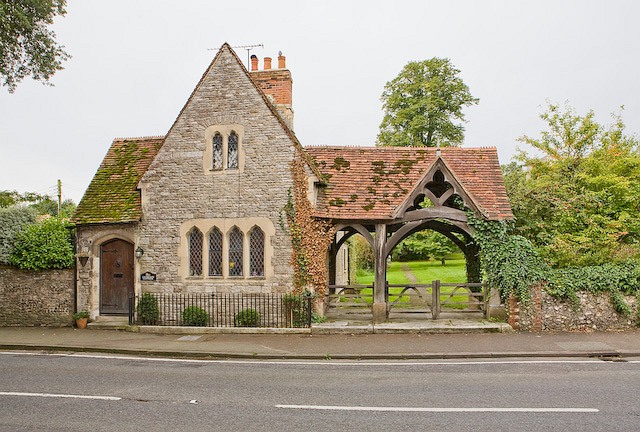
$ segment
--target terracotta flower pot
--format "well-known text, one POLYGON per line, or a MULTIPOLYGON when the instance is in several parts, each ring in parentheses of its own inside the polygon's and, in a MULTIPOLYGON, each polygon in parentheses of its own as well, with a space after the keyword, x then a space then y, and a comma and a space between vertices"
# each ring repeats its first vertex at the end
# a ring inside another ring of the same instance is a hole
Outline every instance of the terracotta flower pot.
POLYGON ((79 318, 77 319, 76 320, 76 325, 78 329, 86 329, 88 320, 87 318, 79 318))

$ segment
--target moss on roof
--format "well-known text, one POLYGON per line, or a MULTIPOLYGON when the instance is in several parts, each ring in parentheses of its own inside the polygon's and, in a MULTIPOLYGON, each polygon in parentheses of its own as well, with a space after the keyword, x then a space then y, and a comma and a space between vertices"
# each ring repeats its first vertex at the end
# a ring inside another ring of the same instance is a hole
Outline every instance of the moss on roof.
POLYGON ((117 223, 139 221, 141 217, 141 201, 140 192, 137 187, 139 181, 158 151, 164 141, 163 137, 119 139, 114 140, 101 165, 96 173, 78 206, 72 220, 77 224, 117 223))
POLYGON ((436 148, 392 147, 306 147, 305 151, 309 154, 327 182, 318 197, 315 215, 319 217, 337 219, 389 220, 394 218, 394 213, 406 200, 438 158, 442 159, 455 178, 487 219, 494 220, 509 220, 513 218, 506 193, 497 154, 496 148, 464 148, 448 147, 440 149, 441 157, 436 148))

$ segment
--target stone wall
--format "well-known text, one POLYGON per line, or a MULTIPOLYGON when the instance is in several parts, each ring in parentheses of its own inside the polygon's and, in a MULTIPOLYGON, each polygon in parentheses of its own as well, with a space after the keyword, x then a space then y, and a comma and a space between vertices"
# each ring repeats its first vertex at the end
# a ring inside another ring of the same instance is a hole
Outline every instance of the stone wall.
POLYGON ((142 192, 143 217, 139 225, 135 244, 145 251, 139 263, 141 273, 150 272, 157 275, 157 281, 142 283, 142 291, 166 292, 287 292, 293 288, 290 236, 279 221, 293 183, 290 165, 296 151, 293 141, 271 110, 234 55, 224 48, 204 76, 166 137, 165 142, 139 184, 142 192), (265 233, 265 277, 252 277, 246 273, 242 277, 207 276, 208 232, 214 226, 224 232, 223 251, 227 250, 229 230, 236 224, 246 237, 249 231, 240 224, 252 225, 254 220, 269 221, 265 226, 257 224, 265 233), (236 132, 239 137, 239 166, 235 169, 212 169, 207 150, 212 143, 208 136, 219 130, 236 132), (205 263, 202 275, 189 276, 187 233, 194 227, 203 230, 205 263))
POLYGON ((635 296, 624 296, 625 301, 632 308, 632 313, 626 317, 619 314, 613 308, 608 293, 595 294, 587 292, 576 293, 581 303, 578 307, 574 307, 568 300, 558 299, 550 295, 545 291, 543 286, 536 286, 531 288, 531 300, 527 305, 510 298, 508 303, 509 313, 509 324, 517 330, 532 331, 583 331, 624 330, 638 327, 636 321, 638 304, 635 296))
POLYGON ((58 270, 33 271, 21 270, 14 267, 0 265, 0 325, 5 326, 17 325, 32 326, 46 325, 59 326, 68 326, 72 324, 74 286, 72 269, 58 270))

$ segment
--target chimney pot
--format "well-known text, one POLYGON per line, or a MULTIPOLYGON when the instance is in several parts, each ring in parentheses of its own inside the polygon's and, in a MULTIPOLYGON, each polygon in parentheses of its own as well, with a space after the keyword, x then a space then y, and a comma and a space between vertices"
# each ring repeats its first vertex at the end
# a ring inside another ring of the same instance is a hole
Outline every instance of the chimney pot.
POLYGON ((252 55, 251 58, 251 71, 257 71, 258 69, 258 58, 256 55, 252 55))
POLYGON ((269 57, 265 57, 264 60, 264 70, 269 70, 271 69, 271 65, 272 59, 269 57))
POLYGON ((280 51, 278 58, 278 68, 281 69, 285 69, 286 67, 286 57, 282 55, 282 54, 280 51))

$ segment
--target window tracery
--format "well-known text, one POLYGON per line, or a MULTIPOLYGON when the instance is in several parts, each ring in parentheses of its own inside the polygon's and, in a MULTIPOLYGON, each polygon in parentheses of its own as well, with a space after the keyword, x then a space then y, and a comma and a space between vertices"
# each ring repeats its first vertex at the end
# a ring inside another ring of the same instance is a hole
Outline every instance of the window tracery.
POLYGON ((234 227, 229 234, 229 276, 243 276, 243 233, 236 227, 234 227))
POLYGON ((209 276, 222 276, 222 265, 223 239, 221 231, 215 226, 209 235, 209 276))
POLYGON ((189 272, 190 276, 202 276, 203 249, 203 237, 202 232, 198 228, 194 228, 189 235, 189 272))
POLYGON ((257 277, 264 276, 264 232, 259 227, 255 226, 251 231, 249 241, 249 250, 250 272, 250 276, 257 277))

